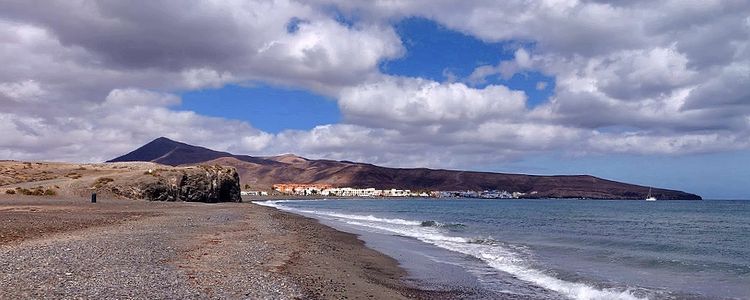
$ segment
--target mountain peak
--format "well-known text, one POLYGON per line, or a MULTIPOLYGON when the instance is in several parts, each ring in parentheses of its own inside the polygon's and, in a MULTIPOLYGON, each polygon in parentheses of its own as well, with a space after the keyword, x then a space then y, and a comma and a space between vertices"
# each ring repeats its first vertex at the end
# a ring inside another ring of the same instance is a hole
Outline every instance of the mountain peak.
POLYGON ((166 142, 171 143, 180 143, 178 142, 163 136, 161 137, 159 137, 148 143, 148 144, 155 143, 162 143, 166 142))
POLYGON ((189 145, 181 142, 175 141, 165 137, 159 137, 129 153, 108 161, 109 162, 117 162, 140 161, 153 162, 175 166, 177 165, 195 163, 201 162, 227 156, 232 156, 229 153, 216 151, 202 147, 189 145))

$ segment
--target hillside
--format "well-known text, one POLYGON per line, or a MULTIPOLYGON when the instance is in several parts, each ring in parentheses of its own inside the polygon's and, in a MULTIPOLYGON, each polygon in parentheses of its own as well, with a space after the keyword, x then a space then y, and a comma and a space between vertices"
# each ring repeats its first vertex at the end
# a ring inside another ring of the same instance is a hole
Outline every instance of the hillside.
MULTIPOLYGON (((312 160, 290 154, 270 157, 257 157, 227 153, 173 141, 166 138, 159 138, 123 156, 114 159, 109 162, 136 161, 148 161, 171 165, 212 164, 223 165, 235 167, 240 175, 241 185, 251 185, 254 189, 270 189, 272 184, 289 182, 300 183, 327 183, 337 186, 388 188, 399 188, 417 190, 490 190, 495 189, 532 194, 536 198, 585 198, 608 199, 644 199, 648 193, 649 187, 618 182, 587 175, 571 175, 545 176, 416 168, 387 168, 370 164, 327 160, 312 160)), ((652 188, 652 194, 661 200, 672 199, 701 200, 700 196, 680 191, 652 188)))
POLYGON ((239 176, 235 169, 223 166, 203 165, 176 167, 149 162, 129 162, 86 164, 38 162, 0 161, 0 193, 10 195, 19 195, 66 198, 89 197, 93 192, 105 198, 145 199, 155 201, 225 202, 241 202, 239 176))

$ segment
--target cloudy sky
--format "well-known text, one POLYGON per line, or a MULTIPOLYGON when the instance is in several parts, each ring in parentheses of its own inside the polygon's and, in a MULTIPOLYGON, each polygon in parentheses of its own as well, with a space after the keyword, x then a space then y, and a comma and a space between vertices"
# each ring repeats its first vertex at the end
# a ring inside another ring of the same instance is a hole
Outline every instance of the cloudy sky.
POLYGON ((750 43, 750 0, 607 1, 603 0, 479 1, 416 0, 208 1, 55 1, 3 0, 0 9, 0 159, 79 161, 102 161, 119 155, 160 136, 241 154, 266 155, 290 152, 309 157, 353 160, 400 167, 418 166, 542 174, 589 174, 636 183, 687 190, 707 197, 750 198, 750 43))

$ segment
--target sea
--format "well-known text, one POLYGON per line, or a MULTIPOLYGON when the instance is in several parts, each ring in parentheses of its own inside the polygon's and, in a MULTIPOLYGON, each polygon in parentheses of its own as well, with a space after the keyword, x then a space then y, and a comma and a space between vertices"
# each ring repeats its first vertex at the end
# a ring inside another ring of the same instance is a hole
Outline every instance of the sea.
POLYGON ((413 199, 359 199, 266 201, 257 203, 314 218, 339 230, 357 234, 370 247, 396 259, 409 274, 407 280, 419 287, 435 290, 463 291, 466 298, 483 299, 750 299, 750 201, 709 200, 699 201, 630 201, 557 199, 535 200, 413 199))

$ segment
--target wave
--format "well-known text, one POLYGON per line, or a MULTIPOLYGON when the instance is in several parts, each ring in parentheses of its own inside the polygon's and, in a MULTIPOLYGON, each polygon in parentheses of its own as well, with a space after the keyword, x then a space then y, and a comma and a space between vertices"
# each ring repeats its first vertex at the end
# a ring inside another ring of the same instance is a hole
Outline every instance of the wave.
POLYGON ((366 221, 389 224, 400 225, 416 226, 422 223, 418 221, 414 221, 399 219, 394 219, 382 218, 376 217, 372 215, 353 215, 343 214, 328 212, 315 211, 303 210, 299 210, 300 212, 331 217, 341 219, 351 220, 366 221))
POLYGON ((263 201, 253 202, 260 205, 273 207, 285 210, 292 210, 298 212, 330 217, 340 219, 358 220, 399 225, 405 225, 416 226, 421 224, 422 222, 399 219, 378 218, 372 215, 358 215, 342 214, 333 212, 310 210, 293 209, 279 204, 289 202, 293 202, 296 200, 276 200, 272 201, 263 201))
POLYGON ((308 214, 325 218, 334 218, 342 222, 352 225, 369 228, 397 235, 414 238, 421 241, 441 248, 471 256, 480 260, 495 269, 512 275, 519 279, 558 293, 573 299, 590 300, 598 299, 605 300, 625 300, 648 299, 634 295, 630 290, 598 288, 582 283, 563 280, 548 274, 531 266, 529 260, 524 258, 517 250, 491 238, 466 238, 447 235, 444 231, 445 225, 436 221, 416 221, 400 219, 381 218, 371 215, 364 215, 346 214, 322 211, 302 210, 280 205, 278 201, 256 202, 261 205, 270 206, 285 210, 308 214))
POLYGON ((425 227, 436 227, 440 228, 457 229, 461 229, 466 227, 467 226, 461 223, 442 223, 432 220, 428 220, 426 221, 422 221, 420 225, 420 226, 425 227))

